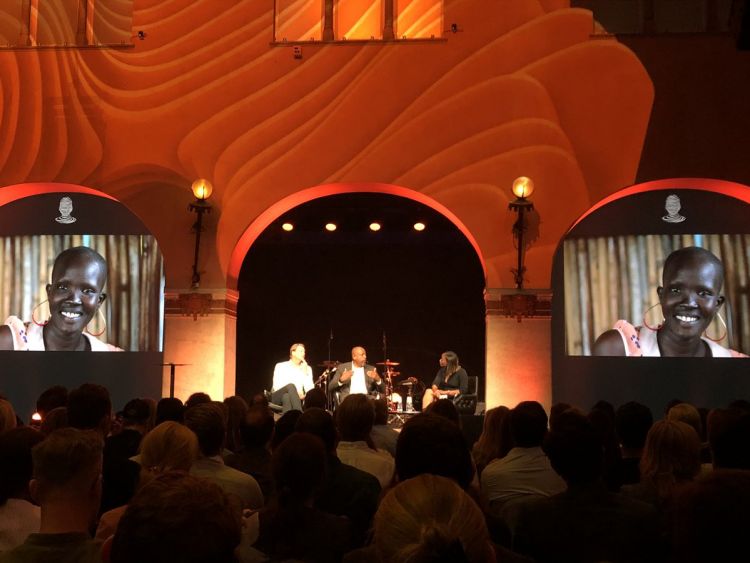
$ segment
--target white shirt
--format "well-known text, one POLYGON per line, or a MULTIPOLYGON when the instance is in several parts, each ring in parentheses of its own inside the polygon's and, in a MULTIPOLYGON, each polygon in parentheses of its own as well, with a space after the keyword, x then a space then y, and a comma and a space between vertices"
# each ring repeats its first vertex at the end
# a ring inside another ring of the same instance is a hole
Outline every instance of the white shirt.
POLYGON ((305 362, 299 365, 294 364, 291 359, 287 361, 277 363, 274 369, 273 382, 272 390, 275 391, 281 389, 290 383, 295 385, 300 395, 306 394, 314 385, 312 375, 312 368, 305 362))
POLYGON ((525 448, 515 447, 503 458, 494 460, 486 466, 481 475, 481 487, 489 501, 507 501, 514 498, 526 495, 549 496, 566 491, 566 485, 560 476, 553 470, 547 457, 540 447, 525 448))
POLYGON ((368 387, 366 382, 365 367, 356 367, 352 362, 352 374, 350 386, 350 394, 368 394, 368 387))
POLYGON ((384 489, 389 486, 393 478, 395 467, 395 462, 393 457, 387 452, 383 450, 373 450, 363 441, 350 442, 342 441, 338 444, 336 453, 341 462, 371 474, 377 478, 382 488, 384 489))

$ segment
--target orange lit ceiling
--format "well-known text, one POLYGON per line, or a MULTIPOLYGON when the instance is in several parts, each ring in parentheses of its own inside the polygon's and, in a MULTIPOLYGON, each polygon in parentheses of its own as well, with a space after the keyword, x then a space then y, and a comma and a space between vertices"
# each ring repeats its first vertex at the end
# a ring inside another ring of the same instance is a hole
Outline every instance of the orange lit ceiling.
POLYGON ((612 38, 594 37, 591 12, 571 8, 563 0, 445 0, 444 27, 457 22, 458 33, 444 32, 442 40, 410 43, 305 44, 302 59, 294 59, 291 48, 272 46, 273 4, 272 0, 134 0, 133 28, 147 33, 129 49, 21 49, 0 51, 0 186, 32 181, 77 183, 99 189, 122 200, 153 230, 164 252, 169 287, 188 287, 192 257, 188 204, 193 179, 210 178, 215 188, 207 238, 204 287, 224 287, 232 252, 245 231, 271 206, 299 191, 330 184, 388 184, 412 190, 450 210, 475 239, 487 267, 488 287, 511 287, 515 257, 511 237, 512 214, 507 210, 512 180, 522 174, 533 178, 537 188, 532 198, 541 218, 540 236, 527 253, 528 287, 548 287, 554 246, 575 218, 599 199, 634 181, 653 97, 651 80, 633 53, 612 38))

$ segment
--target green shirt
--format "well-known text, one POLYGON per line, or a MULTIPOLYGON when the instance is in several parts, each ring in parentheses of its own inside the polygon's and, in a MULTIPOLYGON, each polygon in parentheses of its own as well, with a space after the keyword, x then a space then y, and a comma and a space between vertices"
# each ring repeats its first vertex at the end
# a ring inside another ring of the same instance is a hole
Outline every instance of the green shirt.
POLYGON ((0 563, 101 563, 101 542, 94 540, 86 533, 74 532, 72 533, 48 534, 36 533, 30 534, 24 543, 0 556, 0 563))

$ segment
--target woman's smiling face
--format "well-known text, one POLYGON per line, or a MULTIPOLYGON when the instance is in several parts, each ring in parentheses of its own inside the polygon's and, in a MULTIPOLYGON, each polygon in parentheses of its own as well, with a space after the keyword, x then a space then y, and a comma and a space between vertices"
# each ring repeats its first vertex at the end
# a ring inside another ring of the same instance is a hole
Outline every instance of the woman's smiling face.
POLYGON ((664 328, 681 339, 699 338, 712 321, 714 316, 725 300, 720 292, 723 284, 723 270, 719 264, 705 255, 697 253, 685 253, 675 260, 663 271, 663 286, 657 289, 664 318, 664 328))
POLYGON ((95 259, 89 255, 80 253, 69 255, 56 263, 52 275, 52 282, 46 287, 51 316, 49 322, 54 328, 63 333, 82 332, 96 313, 98 308, 107 296, 102 292, 106 277, 106 269, 95 259))

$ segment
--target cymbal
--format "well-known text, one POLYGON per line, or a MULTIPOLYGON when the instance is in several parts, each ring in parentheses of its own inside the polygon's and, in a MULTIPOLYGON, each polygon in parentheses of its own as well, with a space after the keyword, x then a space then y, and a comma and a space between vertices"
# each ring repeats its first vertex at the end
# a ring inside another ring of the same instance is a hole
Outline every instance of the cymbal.
POLYGON ((395 362, 388 360, 384 361, 386 362, 377 362, 376 365, 389 366, 396 366, 400 365, 400 362, 395 362))
POLYGON ((337 366, 339 363, 338 361, 330 360, 326 360, 316 365, 319 367, 324 367, 329 368, 337 366))

